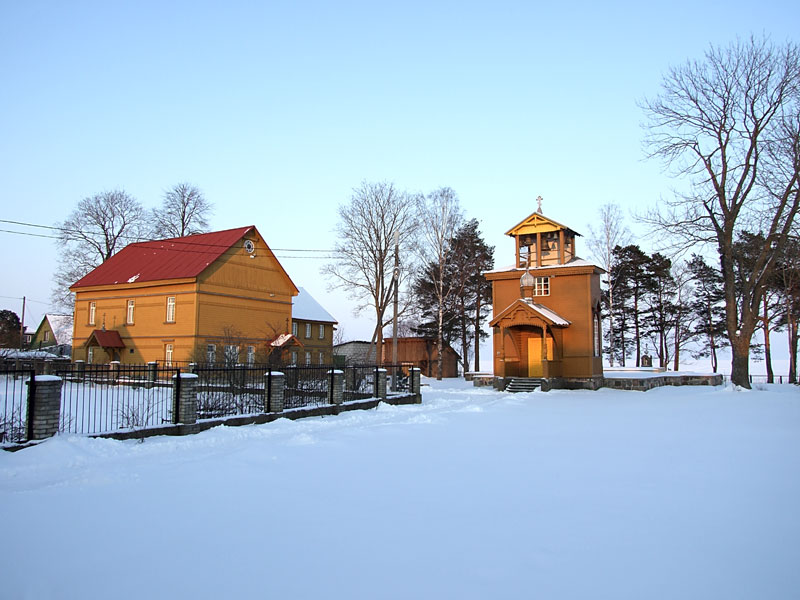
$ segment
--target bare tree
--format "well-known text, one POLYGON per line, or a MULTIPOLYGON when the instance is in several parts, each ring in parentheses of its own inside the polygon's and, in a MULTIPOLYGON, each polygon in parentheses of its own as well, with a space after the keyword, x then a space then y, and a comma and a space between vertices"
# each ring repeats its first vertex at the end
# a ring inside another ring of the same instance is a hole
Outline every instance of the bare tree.
POLYGON ((450 285, 447 275, 453 260, 454 247, 452 243, 463 220, 458 197, 450 187, 443 187, 432 192, 424 197, 420 195, 417 199, 417 208, 420 219, 418 250, 423 263, 433 265, 433 291, 437 308, 437 330, 438 364, 437 379, 442 380, 444 345, 444 333, 443 333, 445 309, 451 295, 460 293, 464 282, 459 286, 450 285))
POLYGON ((53 302, 59 307, 71 311, 75 302, 68 288, 79 279, 98 266, 129 243, 141 241, 147 237, 147 228, 146 213, 139 202, 122 190, 112 190, 81 199, 74 211, 62 222, 57 224, 59 231, 59 245, 63 248, 54 278, 53 302))
POLYGON ((800 203, 800 49, 792 42, 778 48, 766 40, 748 39, 723 48, 710 47, 703 62, 691 62, 670 70, 663 80, 661 94, 641 105, 649 120, 647 141, 651 157, 658 157, 691 187, 643 218, 658 231, 667 236, 672 246, 685 250, 700 244, 711 244, 719 254, 725 295, 726 327, 732 350, 731 381, 749 389, 749 352, 764 290, 786 243, 800 203), (767 241, 760 249, 743 283, 738 301, 733 249, 737 233, 745 229, 762 233, 767 241))
POLYGON ((196 186, 186 183, 179 183, 166 191, 160 208, 152 209, 151 217, 154 239, 180 237, 209 231, 208 220, 213 208, 211 204, 196 186))
POLYGON ((616 281, 613 268, 614 260, 614 247, 626 247, 631 241, 630 231, 624 224, 624 217, 620 208, 616 203, 606 203, 599 208, 599 216, 597 227, 589 226, 590 234, 587 243, 590 250, 599 264, 606 272, 604 278, 608 290, 609 328, 609 342, 610 348, 608 354, 610 367, 614 365, 615 331, 615 311, 614 296, 616 281))
MULTIPOLYGON (((355 309, 356 314, 368 309, 373 310, 375 315, 375 336, 378 362, 381 362, 382 329, 387 323, 384 319, 386 308, 392 300, 394 267, 394 245, 396 232, 401 247, 407 247, 413 239, 416 222, 413 202, 406 193, 398 191, 391 182, 365 182, 353 190, 349 203, 339 206, 339 221, 334 229, 339 239, 334 246, 336 262, 324 265, 321 271, 331 282, 332 287, 345 289, 351 298, 359 302, 355 309)), ((410 264, 401 262, 401 267, 395 285, 402 286, 404 274, 410 264)))

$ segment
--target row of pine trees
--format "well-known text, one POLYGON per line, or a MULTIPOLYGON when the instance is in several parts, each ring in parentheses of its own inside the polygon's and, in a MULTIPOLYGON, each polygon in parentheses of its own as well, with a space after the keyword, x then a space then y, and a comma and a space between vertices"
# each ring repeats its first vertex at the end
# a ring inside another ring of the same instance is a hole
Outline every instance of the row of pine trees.
MULTIPOLYGON (((660 253, 646 254, 637 244, 614 248, 611 271, 604 276, 604 299, 606 352, 610 364, 641 366, 644 354, 655 356, 660 366, 678 370, 682 354, 688 352, 693 358, 709 358, 714 372, 718 369, 718 352, 730 344, 726 336, 723 283, 720 268, 702 256, 694 254, 686 261, 674 261, 660 253)), ((771 279, 761 306, 754 308, 759 316, 761 340, 752 346, 753 356, 765 360, 768 382, 774 379, 770 348, 771 335, 784 331, 788 337, 790 356, 789 380, 795 383, 798 343, 798 315, 800 311, 800 247, 795 241, 785 250, 771 279)), ((743 283, 744 274, 750 272, 756 250, 766 243, 762 235, 745 232, 739 235, 735 245, 737 288, 743 283)))

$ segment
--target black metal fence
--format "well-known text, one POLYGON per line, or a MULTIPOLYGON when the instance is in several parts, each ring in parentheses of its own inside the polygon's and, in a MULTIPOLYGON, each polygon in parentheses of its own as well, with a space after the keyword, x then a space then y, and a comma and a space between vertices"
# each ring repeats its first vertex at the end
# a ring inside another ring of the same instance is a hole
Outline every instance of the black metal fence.
POLYGON ((0 414, 0 443, 15 443, 24 442, 28 440, 27 421, 28 399, 31 392, 29 382, 33 380, 36 371, 29 369, 18 369, 11 367, 0 367, 0 394, 2 394, 2 414, 0 414))
POLYGON ((254 414, 264 412, 269 391, 268 368, 239 365, 227 368, 211 364, 191 364, 188 370, 198 376, 197 389, 197 419, 206 419, 237 415, 254 414))
POLYGON ((329 396, 333 374, 331 366, 295 366, 283 367, 279 370, 285 374, 284 386, 284 409, 289 409, 323 405, 330 403, 329 396))
MULTIPOLYGON (((262 365, 239 365, 228 367, 211 364, 166 365, 154 363, 135 365, 114 363, 101 365, 79 363, 51 364, 47 370, 62 379, 59 432, 97 434, 120 430, 158 427, 176 421, 175 403, 179 390, 181 372, 190 372, 197 375, 197 419, 206 419, 271 412, 272 372, 279 371, 284 374, 283 410, 331 404, 335 366, 291 365, 278 368, 262 365)), ((29 395, 33 395, 36 370, 0 366, 0 443, 17 443, 27 441, 29 395)), ((348 402, 377 396, 378 369, 373 365, 358 365, 344 367, 343 401, 348 402)), ((387 391, 391 386, 391 372, 398 372, 398 393, 409 390, 408 379, 401 367, 387 366, 387 391)))
POLYGON ((109 365, 73 364, 57 367, 53 373, 63 379, 60 423, 60 432, 90 434, 110 432, 121 429, 137 429, 160 426, 173 421, 173 384, 179 369, 160 367, 156 365, 130 365, 113 363, 109 365))

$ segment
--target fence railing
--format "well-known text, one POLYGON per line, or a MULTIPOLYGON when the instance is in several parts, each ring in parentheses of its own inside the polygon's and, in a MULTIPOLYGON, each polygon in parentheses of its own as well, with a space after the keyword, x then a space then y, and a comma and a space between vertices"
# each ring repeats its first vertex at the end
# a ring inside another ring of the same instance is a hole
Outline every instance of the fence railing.
POLYGON ((59 432, 93 434, 125 429, 136 429, 160 426, 173 421, 173 380, 179 369, 160 367, 154 364, 146 365, 129 365, 113 363, 109 365, 77 364, 56 367, 53 373, 63 379, 59 432))
POLYGON ((28 440, 27 423, 27 414, 30 389, 29 383, 34 377, 35 371, 31 369, 17 369, 4 367, 0 369, 0 407, 3 411, 0 415, 0 443, 17 443, 28 440))
MULTIPOLYGON (((241 365, 227 368, 209 364, 165 365, 154 363, 132 365, 115 362, 101 365, 77 362, 50 365, 47 370, 59 378, 60 396, 49 396, 58 408, 58 432, 84 434, 100 434, 123 430, 152 428, 178 422, 181 382, 181 373, 190 372, 198 378, 193 383, 196 396, 196 419, 209 419, 304 408, 378 397, 388 392, 390 380, 384 389, 378 385, 386 374, 373 365, 359 365, 336 369, 332 366, 296 365, 280 367, 241 365), (283 373, 282 386, 273 392, 273 373, 283 373)), ((38 419, 36 409, 30 408, 35 396, 36 370, 5 368, 0 366, 0 443, 18 443, 33 439, 29 422, 38 419), (28 411, 35 417, 28 420, 28 411)), ((408 391, 408 379, 398 365, 398 392, 408 391)), ((383 367, 388 374, 394 370, 390 367, 383 367)))
MULTIPOLYGON (((758 383, 769 383, 769 377, 766 375, 749 375, 749 381, 751 384, 758 383)), ((797 383, 790 380, 789 377, 785 375, 774 375, 772 383, 779 384, 786 384, 797 383)), ((723 374, 723 379, 726 383, 731 381, 731 376, 728 374, 723 374)))

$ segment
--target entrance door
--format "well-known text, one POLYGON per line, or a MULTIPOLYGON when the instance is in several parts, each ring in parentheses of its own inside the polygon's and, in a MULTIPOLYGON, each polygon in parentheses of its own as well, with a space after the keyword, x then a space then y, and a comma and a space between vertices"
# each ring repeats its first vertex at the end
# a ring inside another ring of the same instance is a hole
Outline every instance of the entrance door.
POLYGON ((543 375, 542 357, 541 346, 541 338, 537 336, 528 338, 528 377, 542 377, 543 375))

